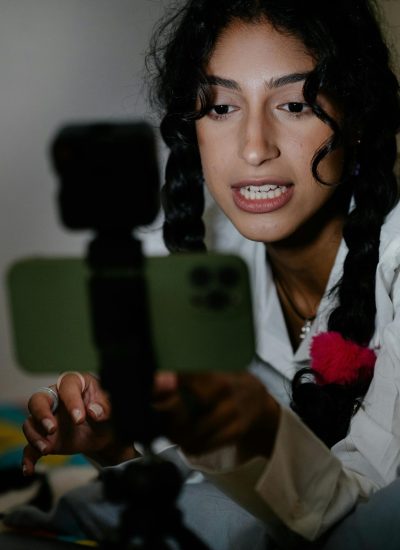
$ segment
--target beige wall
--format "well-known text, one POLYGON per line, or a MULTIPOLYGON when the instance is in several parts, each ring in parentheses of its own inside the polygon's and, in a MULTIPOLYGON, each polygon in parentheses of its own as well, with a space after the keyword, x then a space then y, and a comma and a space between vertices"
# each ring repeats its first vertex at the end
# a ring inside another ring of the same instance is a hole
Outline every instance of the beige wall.
POLYGON ((400 63, 399 55, 400 57, 400 0, 378 0, 378 5, 381 9, 383 17, 383 25, 387 35, 389 43, 394 50, 394 61, 399 73, 400 63))

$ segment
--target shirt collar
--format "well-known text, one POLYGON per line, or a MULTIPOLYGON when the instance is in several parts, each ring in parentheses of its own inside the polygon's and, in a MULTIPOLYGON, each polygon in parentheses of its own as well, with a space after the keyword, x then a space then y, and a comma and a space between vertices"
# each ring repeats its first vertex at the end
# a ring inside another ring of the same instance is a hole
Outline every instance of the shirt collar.
POLYGON ((330 292, 339 281, 342 273, 344 259, 348 250, 342 239, 328 282, 326 289, 319 306, 316 317, 311 330, 294 353, 293 352, 269 263, 266 260, 265 245, 261 243, 253 243, 253 257, 250 263, 251 271, 256 340, 256 353, 264 361, 283 374, 290 380, 298 369, 308 366, 310 361, 309 349, 311 340, 314 335, 327 329, 327 321, 336 301, 334 294, 330 292))

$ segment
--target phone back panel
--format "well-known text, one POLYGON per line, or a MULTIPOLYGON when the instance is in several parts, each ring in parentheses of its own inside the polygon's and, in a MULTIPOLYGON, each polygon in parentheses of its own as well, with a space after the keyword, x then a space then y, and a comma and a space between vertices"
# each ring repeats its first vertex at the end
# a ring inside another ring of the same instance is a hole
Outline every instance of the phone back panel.
POLYGON ((177 254, 164 258, 154 258, 149 261, 147 277, 152 328, 158 364, 162 369, 184 372, 189 371, 219 370, 230 371, 243 370, 251 360, 254 353, 253 323, 247 267, 242 260, 234 256, 215 254, 197 254, 177 254))
MULTIPOLYGON (((147 258, 145 264, 152 338, 158 368, 163 370, 186 371, 222 370, 233 371, 243 369, 251 360, 254 350, 253 324, 248 276, 246 266, 238 257, 213 254, 183 254, 157 258, 147 258)), ((15 354, 18 364, 27 371, 38 373, 72 370, 98 371, 98 353, 93 343, 88 292, 88 279, 90 274, 83 260, 76 258, 31 258, 15 263, 8 272, 7 281, 15 354)))
POLYGON ((87 269, 83 261, 77 258, 42 258, 38 257, 19 261, 12 266, 7 275, 7 281, 10 315, 16 360, 23 369, 36 373, 71 370, 93 371, 97 370, 97 352, 92 342, 89 304, 86 283, 88 275, 87 269))

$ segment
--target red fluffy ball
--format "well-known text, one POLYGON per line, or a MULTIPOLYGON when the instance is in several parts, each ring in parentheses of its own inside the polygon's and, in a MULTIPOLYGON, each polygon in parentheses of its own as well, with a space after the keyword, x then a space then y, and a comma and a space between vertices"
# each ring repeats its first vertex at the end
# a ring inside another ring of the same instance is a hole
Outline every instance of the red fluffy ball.
POLYGON ((372 349, 361 346, 349 340, 345 340, 340 333, 332 331, 318 334, 313 338, 310 349, 311 361, 311 368, 321 376, 321 380, 316 381, 325 384, 331 383, 344 384, 350 384, 360 379, 368 379, 372 377, 374 367, 376 359, 376 354, 372 349))

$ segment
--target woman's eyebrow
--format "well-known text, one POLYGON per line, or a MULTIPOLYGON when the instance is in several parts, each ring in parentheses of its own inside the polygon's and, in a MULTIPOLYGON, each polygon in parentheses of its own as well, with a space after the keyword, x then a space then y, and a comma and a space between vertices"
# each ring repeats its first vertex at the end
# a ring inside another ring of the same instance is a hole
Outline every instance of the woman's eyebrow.
POLYGON ((219 86, 230 89, 238 91, 241 91, 241 88, 239 84, 234 80, 223 78, 216 75, 206 75, 206 83, 211 86, 213 85, 215 86, 219 86))
POLYGON ((305 81, 308 76, 309 76, 310 72, 300 72, 298 73, 293 73, 272 78, 266 83, 267 89, 273 89, 285 86, 291 84, 299 82, 305 81))
MULTIPOLYGON (((266 82, 266 87, 269 89, 273 89, 282 87, 291 84, 304 81, 308 76, 311 72, 301 72, 297 73, 292 73, 272 78, 266 82)), ((206 83, 209 85, 219 86, 233 90, 237 91, 241 91, 241 88, 238 82, 234 80, 221 77, 217 75, 206 75, 206 83)))

